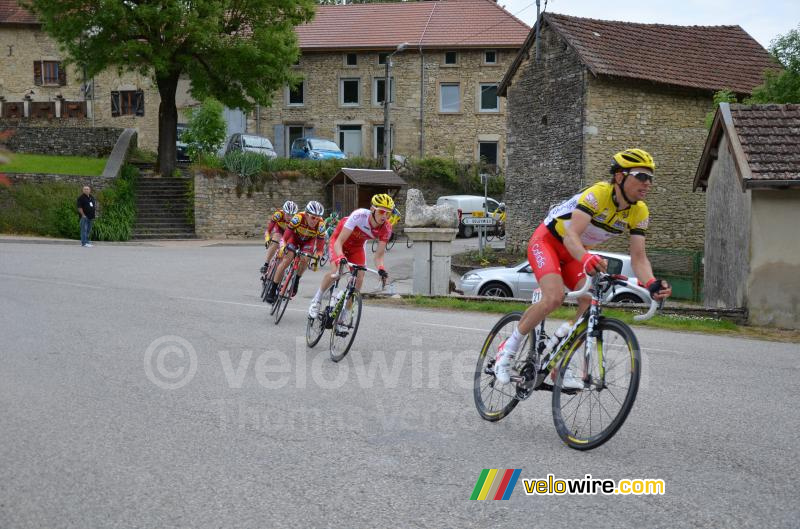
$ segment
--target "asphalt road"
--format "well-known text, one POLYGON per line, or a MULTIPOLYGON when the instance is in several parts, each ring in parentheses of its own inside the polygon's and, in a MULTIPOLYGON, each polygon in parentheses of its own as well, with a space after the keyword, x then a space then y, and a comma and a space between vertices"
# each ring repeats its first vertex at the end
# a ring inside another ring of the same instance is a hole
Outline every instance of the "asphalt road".
POLYGON ((0 257, 0 528, 121 527, 496 527, 575 525, 598 527, 797 527, 800 514, 797 498, 800 349, 797 345, 697 334, 636 330, 643 349, 643 378, 635 408, 616 438, 586 454, 565 447, 554 431, 548 394, 535 395, 498 424, 481 421, 473 407, 471 379, 478 348, 497 316, 367 305, 353 352, 339 365, 329 361, 325 338, 313 351, 304 346, 305 310, 320 275, 307 276, 280 325, 275 327, 257 296, 257 271, 262 250, 256 246, 203 246, 193 242, 160 247, 2 243, 0 257), (522 479, 545 478, 549 473, 558 478, 664 479, 666 494, 654 496, 526 496, 522 479), (520 468, 522 475, 509 501, 468 501, 483 468, 520 468))

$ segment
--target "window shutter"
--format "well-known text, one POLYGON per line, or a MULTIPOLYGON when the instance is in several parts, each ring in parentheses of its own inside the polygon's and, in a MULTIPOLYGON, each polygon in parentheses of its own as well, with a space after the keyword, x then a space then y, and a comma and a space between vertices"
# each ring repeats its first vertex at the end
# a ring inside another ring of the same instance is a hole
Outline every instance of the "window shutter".
POLYGON ((42 61, 34 61, 33 69, 34 71, 34 85, 40 86, 43 84, 42 79, 42 61))
POLYGON ((142 90, 138 90, 135 94, 134 100, 135 114, 137 116, 144 116, 144 94, 142 90))
POLYGON ((61 61, 57 63, 58 73, 58 82, 60 86, 64 86, 67 84, 66 75, 66 69, 61 61))
POLYGON ((120 114, 120 91, 111 91, 111 109, 112 117, 118 117, 120 114))

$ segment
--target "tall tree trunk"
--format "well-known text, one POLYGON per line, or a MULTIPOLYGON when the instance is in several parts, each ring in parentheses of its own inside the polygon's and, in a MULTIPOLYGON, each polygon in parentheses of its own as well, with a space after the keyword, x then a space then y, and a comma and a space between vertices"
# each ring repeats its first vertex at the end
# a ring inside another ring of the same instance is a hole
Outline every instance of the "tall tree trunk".
POLYGON ((156 83, 158 87, 161 100, 159 108, 158 160, 156 170, 164 177, 171 177, 176 165, 177 112, 176 103, 176 95, 179 73, 171 73, 156 77, 156 83))

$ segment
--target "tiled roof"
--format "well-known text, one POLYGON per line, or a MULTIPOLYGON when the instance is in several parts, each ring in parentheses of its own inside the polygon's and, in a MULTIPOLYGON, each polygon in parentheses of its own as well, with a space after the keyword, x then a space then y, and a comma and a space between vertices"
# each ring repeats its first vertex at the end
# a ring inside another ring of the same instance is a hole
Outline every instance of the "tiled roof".
POLYGON ((20 7, 17 0, 0 0, 0 24, 39 24, 38 19, 30 12, 24 8, 20 7))
POLYGON ((721 134, 724 130, 735 159, 743 189, 791 185, 795 186, 800 185, 800 104, 743 105, 722 103, 714 120, 695 179, 694 187, 706 187, 709 173, 714 156, 710 153, 717 148, 721 134))
POLYGON ((455 48, 488 47, 518 48, 523 44, 530 30, 528 26, 502 8, 493 0, 440 0, 436 1, 356 4, 319 6, 315 18, 309 23, 296 28, 301 50, 364 49, 394 49, 399 43, 408 42, 410 47, 437 48, 451 47, 455 48))
POLYGON ((342 168, 336 176, 326 183, 326 186, 344 179, 339 176, 344 174, 354 183, 360 185, 375 185, 393 187, 401 187, 407 185, 406 181, 392 170, 365 169, 347 168, 342 168))
MULTIPOLYGON (((741 94, 748 94, 763 81, 763 70, 779 68, 768 52, 739 26, 683 26, 607 21, 545 13, 543 22, 562 36, 576 52, 585 66, 594 74, 646 80, 664 84, 689 87, 712 91, 728 89, 741 94)), ((503 89, 507 86, 521 61, 515 61, 503 82, 503 89)), ((532 46, 534 38, 529 38, 523 50, 532 46)))

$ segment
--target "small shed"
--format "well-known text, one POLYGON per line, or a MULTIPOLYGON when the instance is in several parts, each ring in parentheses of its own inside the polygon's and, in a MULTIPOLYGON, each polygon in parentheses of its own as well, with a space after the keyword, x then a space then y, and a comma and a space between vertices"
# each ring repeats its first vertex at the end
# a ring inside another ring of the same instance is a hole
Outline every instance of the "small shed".
POLYGON ((800 247, 798 233, 800 222, 800 105, 731 105, 722 102, 715 116, 694 180, 693 190, 701 189, 706 192, 706 218, 704 292, 705 304, 712 307, 747 308, 750 323, 788 328, 800 328, 800 247))
POLYGON ((407 182, 391 170, 343 168, 325 185, 330 191, 332 210, 345 215, 360 207, 369 208, 371 199, 374 194, 383 193, 390 194, 397 202, 399 190, 407 186, 407 182))

